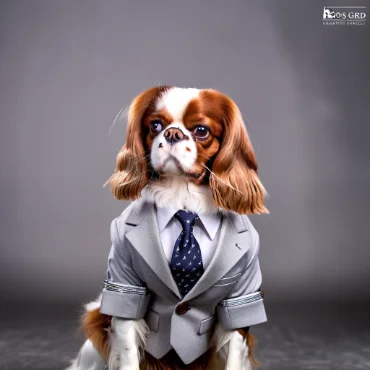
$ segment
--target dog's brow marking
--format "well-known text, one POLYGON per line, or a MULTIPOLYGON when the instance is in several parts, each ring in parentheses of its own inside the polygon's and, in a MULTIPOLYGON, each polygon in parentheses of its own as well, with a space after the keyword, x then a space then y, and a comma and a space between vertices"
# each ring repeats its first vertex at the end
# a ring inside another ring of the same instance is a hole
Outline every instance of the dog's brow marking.
POLYGON ((174 88, 167 90, 160 98, 157 103, 156 109, 161 110, 165 108, 169 114, 173 117, 174 121, 182 121, 183 115, 187 107, 191 100, 198 97, 200 90, 193 88, 180 88, 174 87, 174 88))

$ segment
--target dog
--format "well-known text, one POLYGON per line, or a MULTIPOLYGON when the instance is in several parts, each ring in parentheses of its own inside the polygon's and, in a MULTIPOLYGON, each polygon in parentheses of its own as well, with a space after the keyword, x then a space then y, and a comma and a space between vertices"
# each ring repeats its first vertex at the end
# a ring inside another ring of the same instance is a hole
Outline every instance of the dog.
POLYGON ((97 300, 86 305, 81 324, 87 338, 78 355, 67 370, 212 369, 250 370, 256 363, 253 350, 255 341, 248 327, 266 321, 261 284, 262 280, 258 257, 259 237, 247 215, 268 213, 265 203, 265 190, 258 176, 256 157, 239 109, 232 99, 217 90, 157 86, 140 93, 129 107, 126 143, 117 155, 116 168, 108 182, 116 199, 133 201, 111 225, 112 248, 108 260, 108 269, 103 291, 97 300), (184 254, 181 262, 174 263, 176 255, 174 246, 184 254), (182 249, 190 239, 195 251, 182 249), (197 267, 190 268, 193 261, 197 261, 197 267), (191 230, 184 222, 191 222, 191 230))

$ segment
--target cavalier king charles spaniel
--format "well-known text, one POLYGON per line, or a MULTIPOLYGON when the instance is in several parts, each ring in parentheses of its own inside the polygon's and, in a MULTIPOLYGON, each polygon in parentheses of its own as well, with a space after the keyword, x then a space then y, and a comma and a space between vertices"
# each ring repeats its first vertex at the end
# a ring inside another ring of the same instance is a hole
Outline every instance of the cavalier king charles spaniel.
MULTIPOLYGON (((129 109, 126 143, 118 154, 115 171, 107 183, 111 186, 113 195, 120 200, 134 200, 145 197, 154 202, 158 208, 170 205, 178 210, 185 209, 198 214, 211 214, 224 211, 240 214, 254 214, 269 213, 264 204, 265 190, 257 174, 257 160, 239 109, 229 97, 213 89, 180 88, 169 86, 157 86, 143 92, 134 99, 129 109)), ((213 369, 247 370, 257 363, 253 355, 254 339, 248 327, 227 331, 218 322, 214 325, 209 350, 190 364, 185 365, 173 349, 162 358, 157 359, 144 350, 149 329, 144 319, 132 320, 103 314, 99 312, 101 296, 97 300, 86 305, 82 323, 87 339, 69 370, 108 370, 213 369)))

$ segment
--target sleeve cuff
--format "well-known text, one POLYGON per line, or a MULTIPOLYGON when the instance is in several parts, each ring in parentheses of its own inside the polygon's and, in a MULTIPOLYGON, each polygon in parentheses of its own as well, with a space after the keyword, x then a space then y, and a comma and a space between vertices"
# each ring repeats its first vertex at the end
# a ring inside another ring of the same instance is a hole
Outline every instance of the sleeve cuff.
POLYGON ((144 317, 150 300, 150 295, 147 291, 146 287, 135 286, 116 283, 109 281, 104 281, 104 288, 102 294, 102 299, 100 308, 100 312, 107 315, 131 319, 140 319, 144 317))
POLYGON ((263 293, 258 292, 234 298, 223 300, 218 304, 217 309, 218 318, 225 330, 232 330, 240 328, 247 327, 267 321, 263 300, 263 293))

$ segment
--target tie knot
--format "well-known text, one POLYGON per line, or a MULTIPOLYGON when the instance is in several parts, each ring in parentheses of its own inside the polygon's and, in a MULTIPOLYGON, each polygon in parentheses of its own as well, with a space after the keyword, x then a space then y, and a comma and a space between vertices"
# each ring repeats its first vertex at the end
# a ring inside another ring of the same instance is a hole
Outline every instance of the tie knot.
POLYGON ((183 228, 183 229, 188 230, 192 227, 194 226, 196 218, 197 219, 198 219, 198 215, 195 213, 189 212, 182 210, 181 210, 177 212, 174 217, 179 220, 183 228))

